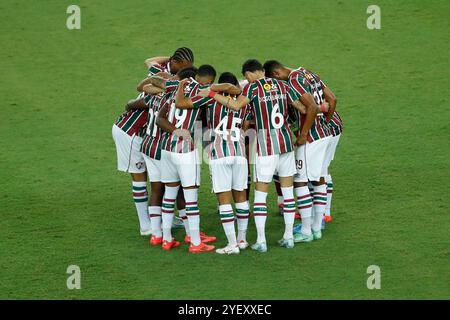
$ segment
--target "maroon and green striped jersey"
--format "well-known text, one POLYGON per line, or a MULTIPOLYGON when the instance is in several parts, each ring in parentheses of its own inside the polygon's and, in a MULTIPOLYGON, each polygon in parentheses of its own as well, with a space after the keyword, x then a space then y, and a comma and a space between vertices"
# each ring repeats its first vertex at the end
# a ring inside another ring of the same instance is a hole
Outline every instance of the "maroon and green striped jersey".
POLYGON ((164 72, 167 73, 172 74, 169 62, 168 62, 161 64, 156 64, 149 67, 148 74, 150 76, 155 75, 160 72, 164 72))
MULTIPOLYGON (((228 108, 211 98, 206 101, 200 97, 194 97, 193 102, 194 107, 198 108, 202 107, 207 108, 206 110, 208 133, 210 143, 207 147, 208 154, 210 159, 217 159, 232 156, 246 156, 244 136, 242 130, 242 125, 244 121, 248 121, 251 115, 249 105, 238 111, 234 111, 228 108)), ((236 100, 237 96, 231 95, 232 98, 236 100)), ((221 93, 225 96, 230 96, 226 93, 221 93)))
MULTIPOLYGON (((126 133, 131 136, 137 135, 142 137, 146 129, 147 119, 148 121, 148 115, 147 110, 143 109, 134 110, 128 111, 119 116, 119 118, 115 121, 115 125, 116 125, 122 130, 126 133)), ((143 97, 143 95, 139 95, 138 97, 143 97)))
MULTIPOLYGON (((148 114, 147 110, 134 110, 123 113, 116 121, 115 124, 125 132, 132 137, 135 134, 142 137, 146 131, 146 125, 148 121, 148 114)), ((154 75, 160 72, 166 72, 170 73, 170 67, 168 62, 164 64, 160 64, 154 65, 149 68, 149 72, 148 76, 154 75)), ((137 98, 146 96, 143 92, 137 98)))
POLYGON ((141 152, 149 157, 157 160, 161 160, 161 145, 162 131, 156 124, 156 119, 161 109, 167 101, 172 99, 174 93, 170 93, 154 95, 146 95, 145 101, 149 108, 148 111, 148 121, 145 134, 141 145, 141 152))
POLYGON ((330 119, 329 125, 330 131, 333 136, 336 136, 342 133, 343 131, 343 123, 341 118, 338 112, 335 111, 333 115, 331 121, 330 119))
POLYGON ((288 122, 288 112, 289 104, 298 99, 294 91, 285 83, 279 80, 268 78, 262 78, 246 85, 243 90, 242 95, 247 97, 250 101, 250 108, 255 124, 257 135, 257 149, 258 155, 263 156, 279 154, 285 153, 293 151, 293 147, 292 134, 288 122))
MULTIPOLYGON (((314 97, 315 101, 320 106, 324 101, 323 89, 325 88, 325 85, 319 76, 303 68, 300 68, 292 71, 289 75, 288 81, 290 86, 300 97, 308 92, 314 97)), ((327 137, 331 135, 328 124, 325 117, 321 112, 316 117, 314 122, 308 134, 307 140, 311 143, 312 142, 327 137)), ((307 115, 300 114, 297 110, 297 117, 300 121, 299 126, 301 130, 307 115)))
MULTIPOLYGON (((173 124, 178 129, 188 130, 193 138, 189 141, 184 140, 183 137, 179 137, 175 135, 168 133, 163 134, 161 142, 163 150, 179 153, 187 153, 192 151, 195 149, 193 133, 196 122, 199 120, 199 116, 202 109, 198 108, 188 109, 182 109, 176 108, 174 102, 177 88, 179 84, 179 80, 171 80, 166 82, 166 92, 174 92, 174 96, 164 104, 169 108, 167 120, 173 124)), ((184 93, 186 97, 190 97, 193 102, 203 104, 210 99, 209 97, 203 98, 198 96, 198 91, 207 88, 207 85, 202 85, 193 79, 191 77, 186 85, 184 93)))

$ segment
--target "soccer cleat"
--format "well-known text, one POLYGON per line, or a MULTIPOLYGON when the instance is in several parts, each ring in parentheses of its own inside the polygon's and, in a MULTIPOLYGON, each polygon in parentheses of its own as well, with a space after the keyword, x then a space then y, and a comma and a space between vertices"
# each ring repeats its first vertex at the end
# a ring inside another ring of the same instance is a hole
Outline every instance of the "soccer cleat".
POLYGON ((279 245, 282 247, 289 248, 293 248, 294 246, 294 240, 293 238, 287 239, 282 238, 282 239, 278 241, 279 245))
POLYGON ((295 243, 304 242, 310 242, 314 240, 313 235, 305 235, 300 232, 301 233, 295 233, 294 236, 294 241, 295 243))
MULTIPOLYGON (((200 231, 200 237, 202 242, 204 243, 208 243, 216 241, 216 237, 214 236, 208 236, 202 231, 200 231)), ((184 240, 186 244, 190 244, 190 236, 186 235, 184 240)))
POLYGON ((231 255, 232 254, 239 254, 240 252, 239 248, 236 244, 236 246, 231 246, 229 245, 223 248, 220 248, 216 250, 216 253, 224 255, 223 254, 231 255))
POLYGON ((252 248, 252 249, 258 252, 264 253, 267 252, 267 246, 266 242, 261 242, 263 243, 256 243, 250 247, 252 248))
POLYGON ((181 243, 177 241, 173 238, 171 242, 170 242, 166 240, 162 241, 162 249, 166 251, 168 251, 172 248, 178 247, 180 244, 181 243))
POLYGON ((183 228, 184 226, 183 219, 179 217, 175 216, 174 217, 172 224, 172 228, 178 229, 179 228, 183 228))
POLYGON ((163 241, 163 237, 161 236, 162 237, 157 237, 154 235, 153 234, 150 238, 150 239, 149 243, 154 246, 161 245, 163 241))
POLYGON ((189 252, 192 253, 198 253, 211 251, 215 249, 215 246, 211 245, 208 245, 202 242, 201 241, 200 245, 196 246, 192 245, 192 243, 190 247, 189 248, 189 252))
POLYGON ((295 219, 300 220, 300 215, 297 211, 295 214, 295 219))
POLYGON ((332 221, 332 219, 331 215, 325 215, 324 218, 325 223, 328 223, 332 221))
POLYGON ((249 247, 249 243, 245 240, 240 240, 242 241, 239 241, 238 245, 239 249, 244 250, 249 247))
POLYGON ((312 232, 313 236, 313 239, 316 240, 320 240, 322 237, 322 233, 320 229, 319 231, 315 232, 314 231, 312 232))
POLYGON ((152 233, 151 229, 145 230, 141 230, 140 228, 140 235, 143 236, 150 236, 152 233))

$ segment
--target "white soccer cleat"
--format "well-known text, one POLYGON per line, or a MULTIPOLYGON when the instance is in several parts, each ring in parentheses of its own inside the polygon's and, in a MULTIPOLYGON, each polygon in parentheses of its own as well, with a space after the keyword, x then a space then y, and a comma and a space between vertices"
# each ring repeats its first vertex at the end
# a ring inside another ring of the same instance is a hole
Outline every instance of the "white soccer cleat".
POLYGON ((152 233, 151 229, 147 229, 149 230, 140 230, 141 237, 142 236, 150 236, 152 233))
POLYGON ((242 241, 239 241, 238 245, 239 249, 244 250, 249 247, 249 243, 245 240, 240 240, 242 241))
POLYGON ((239 254, 240 252, 239 247, 237 246, 225 246, 227 247, 217 249, 216 252, 216 253, 221 254, 225 254, 229 255, 234 254, 239 254))

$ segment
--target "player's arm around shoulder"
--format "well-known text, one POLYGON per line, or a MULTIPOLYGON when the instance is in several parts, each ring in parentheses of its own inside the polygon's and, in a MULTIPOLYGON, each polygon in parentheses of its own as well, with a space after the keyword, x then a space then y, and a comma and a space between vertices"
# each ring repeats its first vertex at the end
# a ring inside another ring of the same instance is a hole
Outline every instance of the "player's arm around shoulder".
POLYGON ((157 57, 155 57, 149 58, 144 61, 144 65, 148 68, 150 68, 153 66, 160 64, 166 63, 169 61, 169 57, 161 56, 157 57))
POLYGON ((249 99, 245 96, 241 95, 240 94, 236 100, 233 99, 229 96, 223 96, 223 95, 211 90, 209 87, 205 89, 199 91, 199 95, 203 97, 208 97, 208 96, 221 104, 226 107, 232 110, 237 111, 241 109, 250 103, 250 99, 249 99))
POLYGON ((184 94, 185 88, 188 83, 189 79, 184 79, 180 81, 180 82, 177 89, 175 101, 175 107, 181 109, 190 109, 194 108, 194 104, 190 98, 185 96, 184 94))

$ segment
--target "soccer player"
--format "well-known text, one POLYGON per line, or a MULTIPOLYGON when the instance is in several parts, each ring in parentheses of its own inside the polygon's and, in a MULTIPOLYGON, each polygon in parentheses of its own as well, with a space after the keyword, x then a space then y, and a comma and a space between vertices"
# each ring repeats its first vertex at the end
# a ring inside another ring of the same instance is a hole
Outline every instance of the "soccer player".
POLYGON ((332 136, 331 137, 330 145, 329 149, 327 153, 327 160, 328 166, 327 164, 328 171, 325 180, 327 184, 327 202, 325 214, 325 222, 332 222, 331 210, 331 206, 333 191, 333 183, 331 175, 329 172, 329 167, 334 157, 336 150, 341 134, 343 131, 343 123, 341 118, 339 114, 335 111, 329 123, 329 128, 332 136))
POLYGON ((280 246, 290 248, 294 247, 293 232, 293 227, 295 215, 295 204, 293 192, 293 176, 296 171, 295 166, 294 149, 291 131, 287 122, 288 114, 288 103, 301 110, 301 103, 305 106, 307 114, 304 129, 297 143, 304 144, 306 140, 306 134, 313 122, 316 114, 316 105, 313 99, 307 96, 301 97, 302 101, 300 102, 292 89, 285 83, 279 80, 265 77, 264 68, 258 60, 250 59, 245 62, 242 67, 242 73, 249 82, 244 88, 242 94, 235 100, 231 97, 222 95, 208 89, 201 91, 200 96, 209 96, 221 104, 235 111, 240 110, 250 103, 252 115, 256 122, 257 140, 257 153, 254 166, 254 176, 256 181, 253 212, 257 231, 257 240, 251 249, 261 252, 267 252, 267 246, 265 232, 265 226, 267 215, 267 207, 266 202, 269 185, 275 172, 278 172, 284 200, 284 211, 285 231, 283 237, 279 242, 280 246))
MULTIPOLYGON (((143 109, 139 110, 125 111, 115 122, 112 128, 112 135, 116 146, 117 156, 117 167, 119 171, 130 173, 132 180, 132 194, 136 209, 139 221, 141 235, 146 236, 151 235, 151 226, 147 211, 148 202, 147 187, 146 183, 147 179, 145 163, 142 155, 140 152, 140 147, 142 140, 142 136, 147 120, 147 112, 143 109)), ((139 97, 136 99, 130 100, 128 104, 140 104, 146 106, 143 97, 139 97)))
MULTIPOLYGON (((163 250, 169 250, 181 244, 172 237, 171 230, 171 225, 173 217, 174 202, 181 184, 186 202, 186 214, 188 218, 190 237, 190 243, 189 252, 196 253, 211 251, 216 248, 205 243, 216 241, 216 237, 200 236, 200 220, 198 204, 198 188, 200 184, 200 163, 198 157, 198 152, 192 140, 192 134, 201 109, 176 109, 174 103, 166 103, 158 115, 156 122, 159 127, 166 132, 162 137, 161 146, 162 150, 161 159, 161 179, 165 186, 165 191, 163 199, 162 219, 163 239, 163 250)), ((200 66, 196 79, 189 78, 183 92, 190 97, 197 95, 198 90, 214 82, 215 70, 210 66, 200 66)), ((165 81, 161 79, 159 85, 167 91, 176 90, 180 81, 165 81)))
POLYGON ((192 67, 194 60, 194 55, 191 49, 185 47, 181 47, 176 50, 172 56, 168 57, 156 57, 148 59, 144 62, 149 71, 149 75, 153 75, 157 74, 161 72, 170 74, 175 75, 181 70, 185 68, 192 67))
MULTIPOLYGON (((237 111, 233 111, 211 98, 206 101, 202 97, 196 96, 191 99, 184 96, 185 79, 180 84, 177 92, 176 103, 177 108, 185 109, 206 107, 207 125, 211 142, 208 147, 209 166, 212 179, 213 190, 218 199, 221 222, 228 241, 228 246, 215 250, 220 254, 239 254, 240 250, 248 247, 246 235, 249 213, 249 205, 246 192, 247 186, 247 176, 248 166, 245 154, 245 147, 243 131, 246 123, 248 127, 249 106, 237 111), (235 203, 238 222, 238 234, 237 239, 234 225, 235 217, 232 206, 232 199, 235 203)), ((232 73, 226 72, 219 77, 219 83, 224 85, 223 89, 235 94, 222 93, 235 99, 241 92, 237 78, 232 73)), ((220 87, 216 86, 214 91, 220 91, 220 87)))
MULTIPOLYGON (((328 122, 333 115, 336 105, 336 99, 330 89, 324 85, 319 76, 303 68, 294 69, 286 67, 279 62, 274 60, 269 60, 265 64, 266 75, 281 80, 288 81, 290 87, 301 97, 307 97, 314 100, 316 104, 325 107, 325 100, 328 102, 330 107, 328 111, 317 115, 313 124, 304 136, 306 143, 296 148, 296 157, 297 173, 295 176, 295 187, 297 198, 297 203, 301 216, 302 224, 300 233, 295 233, 295 242, 310 242, 313 240, 321 239, 322 235, 321 230, 323 218, 327 201, 327 188, 324 177, 327 173, 327 165, 326 156, 330 141, 330 135, 328 122), (314 189, 313 198, 307 185, 309 180, 312 184, 314 189)), ((304 134, 305 119, 304 115, 299 115, 301 132, 304 134)))

